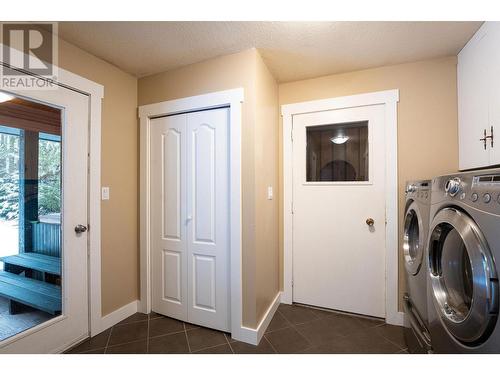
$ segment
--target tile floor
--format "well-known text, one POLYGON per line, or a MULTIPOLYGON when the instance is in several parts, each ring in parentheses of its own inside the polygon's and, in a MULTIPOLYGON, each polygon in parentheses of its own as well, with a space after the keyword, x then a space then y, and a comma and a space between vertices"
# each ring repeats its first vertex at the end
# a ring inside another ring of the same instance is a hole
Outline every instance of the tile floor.
POLYGON ((388 325, 380 320, 361 317, 320 310, 302 306, 281 304, 278 309, 259 345, 255 346, 232 340, 229 334, 192 325, 153 313, 149 315, 138 313, 128 318, 95 337, 85 341, 67 352, 73 354, 77 353, 94 354, 138 354, 153 353, 176 354, 184 353, 205 354, 237 354, 296 353, 318 354, 325 353, 374 353, 385 354, 402 353, 407 354, 402 327, 388 325))

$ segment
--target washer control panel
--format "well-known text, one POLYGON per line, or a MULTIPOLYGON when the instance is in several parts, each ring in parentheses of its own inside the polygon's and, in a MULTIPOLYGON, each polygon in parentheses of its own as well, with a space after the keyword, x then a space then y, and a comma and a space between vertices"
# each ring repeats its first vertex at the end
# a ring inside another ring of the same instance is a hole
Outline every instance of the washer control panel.
POLYGON ((407 182, 405 189, 405 194, 407 199, 411 199, 418 200, 424 202, 430 203, 431 195, 431 180, 424 180, 422 181, 415 181, 407 182))
POLYGON ((469 204, 472 204, 477 207, 491 212, 500 213, 500 170, 499 173, 479 175, 474 175, 471 180, 469 188, 465 198, 469 204))
POLYGON ((453 197, 457 195, 463 188, 461 179, 459 177, 455 177, 448 180, 445 185, 445 192, 449 194, 449 195, 453 197))
POLYGON ((445 200, 460 201, 469 206, 495 214, 500 215, 500 167, 499 169, 480 171, 461 173, 454 175, 443 176, 435 178, 432 183, 432 203, 436 203, 445 200))

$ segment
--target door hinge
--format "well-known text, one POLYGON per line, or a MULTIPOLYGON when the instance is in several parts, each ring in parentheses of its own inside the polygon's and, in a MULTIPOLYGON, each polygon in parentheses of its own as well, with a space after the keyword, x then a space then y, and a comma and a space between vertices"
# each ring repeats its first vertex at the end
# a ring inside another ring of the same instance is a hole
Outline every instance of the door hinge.
POLYGON ((293 201, 291 204, 291 214, 295 214, 294 213, 293 201))
POLYGON ((294 285, 294 281, 292 279, 291 284, 292 288, 294 285))

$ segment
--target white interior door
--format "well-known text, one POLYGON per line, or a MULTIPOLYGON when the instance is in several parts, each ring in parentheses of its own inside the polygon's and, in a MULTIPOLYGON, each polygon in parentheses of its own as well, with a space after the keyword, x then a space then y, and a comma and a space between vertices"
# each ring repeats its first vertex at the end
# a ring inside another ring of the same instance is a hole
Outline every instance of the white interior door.
POLYGON ((229 294, 228 280, 229 272, 228 240, 229 234, 228 227, 229 207, 228 172, 229 168, 228 149, 228 108, 197 112, 187 115, 187 164, 187 228, 188 260, 188 321, 198 324, 222 330, 229 330, 228 298, 229 294))
POLYGON ((297 115, 293 117, 293 301, 316 306, 379 317, 385 317, 385 135, 383 106, 366 106, 297 115))
POLYGON ((152 310, 180 320, 186 320, 187 314, 187 284, 183 278, 187 277, 186 209, 186 115, 178 115, 151 120, 151 221, 152 237, 151 241, 152 287, 152 310))
POLYGON ((151 161, 152 269, 153 310, 159 313, 197 324, 221 330, 229 330, 229 290, 228 285, 229 267, 228 244, 229 227, 228 152, 228 108, 222 108, 154 119, 151 123, 151 161))
MULTIPOLYGON (((5 340, 0 341, 0 352, 17 353, 38 353, 59 352, 87 336, 89 332, 88 316, 87 249, 87 232, 75 233, 75 226, 80 224, 87 227, 87 173, 89 110, 89 98, 85 95, 60 86, 52 90, 11 92, 15 97, 14 102, 20 98, 27 102, 43 104, 54 109, 54 113, 60 113, 61 117, 58 137, 61 151, 61 170, 55 173, 60 176, 60 198, 55 194, 53 198, 60 201, 60 229, 57 230, 61 239, 55 268, 60 267, 60 275, 37 271, 50 285, 37 284, 40 290, 53 289, 53 285, 60 285, 59 297, 62 303, 60 312, 49 316, 44 322, 5 340)), ((32 273, 29 267, 23 271, 22 267, 11 265, 17 273, 17 282, 24 286, 23 278, 29 278, 32 273)), ((39 256, 32 248, 26 247, 25 254, 39 256)), ((38 190, 42 176, 33 176, 26 176, 27 179, 37 179, 38 190)), ((31 129, 37 140, 42 138, 42 133, 31 129)), ((39 260, 54 266, 51 258, 43 258, 39 260)), ((7 317, 14 320, 17 314, 7 317)), ((42 252, 48 249, 40 248, 42 252)), ((27 297, 20 295, 21 299, 27 297)), ((22 126, 20 130, 25 131, 22 126)))

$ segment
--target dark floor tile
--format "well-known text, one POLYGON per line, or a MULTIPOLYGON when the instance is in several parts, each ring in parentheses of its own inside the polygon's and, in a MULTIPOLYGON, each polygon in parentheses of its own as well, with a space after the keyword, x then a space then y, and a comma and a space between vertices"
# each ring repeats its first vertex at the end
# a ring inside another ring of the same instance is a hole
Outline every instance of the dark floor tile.
POLYGON ((111 328, 91 338, 86 339, 85 341, 70 349, 68 352, 72 354, 77 353, 84 352, 96 349, 105 348, 108 342, 108 340, 111 330, 111 328))
POLYGON ((260 342, 257 346, 237 341, 230 344, 235 354, 272 354, 276 353, 276 352, 271 345, 267 339, 263 337, 260 342))
POLYGON ((360 316, 355 318, 357 318, 357 319, 363 327, 368 328, 379 326, 385 324, 384 320, 380 319, 367 317, 360 316))
POLYGON ((171 318, 165 317, 160 317, 162 318, 153 319, 149 321, 149 337, 154 337, 163 335, 168 334, 180 332, 184 332, 184 326, 183 322, 171 318))
POLYGON ((358 318, 353 316, 341 314, 334 314, 323 319, 329 327, 328 329, 332 331, 331 332, 341 336, 345 336, 353 334, 356 332, 365 328, 358 318))
POLYGON ((147 338, 148 328, 148 321, 138 322, 126 324, 118 325, 113 327, 108 345, 112 345, 123 344, 129 342, 145 339, 147 338))
POLYGON ((155 312, 150 312, 149 315, 149 319, 154 319, 164 317, 164 315, 159 314, 155 312))
POLYGON ((205 328, 200 328, 187 331, 188 340, 191 351, 196 351, 215 346, 222 344, 227 342, 223 332, 217 331, 211 329, 205 328))
POLYGON ((201 328, 201 327, 196 325, 185 322, 184 323, 186 332, 188 330, 189 330, 201 328))
POLYGON ((329 310, 316 308, 311 308, 311 311, 317 316, 321 318, 328 317, 334 315, 339 314, 339 313, 333 310, 329 310))
POLYGON ((99 348, 101 349, 96 349, 88 351, 81 353, 78 354, 104 354, 105 352, 105 348, 99 348))
POLYGON ((281 304, 278 309, 278 310, 284 317, 288 321, 293 324, 305 323, 306 322, 318 319, 319 317, 315 315, 312 309, 300 306, 294 305, 289 305, 281 304))
POLYGON ((149 339, 149 353, 156 354, 176 354, 189 353, 189 348, 185 332, 173 334, 149 339))
POLYGON ((235 342, 237 341, 232 338, 230 333, 224 333, 224 334, 226 338, 229 343, 235 342))
POLYGON ((332 319, 319 319, 321 320, 316 320, 302 324, 296 325, 295 329, 303 336, 313 345, 319 345, 330 341, 342 337, 336 324, 331 324, 337 322, 332 319))
POLYGON ((89 350, 87 351, 73 351, 73 349, 70 350, 65 352, 64 354, 104 354, 105 350, 104 346, 103 348, 89 350))
POLYGON ((134 322, 147 321, 148 319, 148 314, 139 313, 135 313, 129 317, 119 322, 117 325, 120 325, 134 322))
POLYGON ((404 328, 399 326, 385 324, 374 328, 380 335, 381 335, 392 342, 400 347, 400 349, 406 349, 406 343, 404 337, 404 328))
POLYGON ((307 348, 311 344, 292 327, 286 328, 271 332, 265 334, 265 336, 276 350, 279 353, 296 353, 301 351, 307 348))
POLYGON ((233 353, 229 345, 230 344, 224 344, 202 350, 192 353, 195 354, 233 354, 233 353))
POLYGON ((303 353, 312 354, 391 354, 399 352, 401 349, 378 334, 372 329, 364 329, 349 336, 339 338, 323 344, 314 346, 303 351, 303 353))
POLYGON ((270 332, 278 329, 285 328, 290 326, 290 324, 283 316, 279 311, 276 311, 266 331, 266 332, 270 332))
POLYGON ((142 341, 129 342, 129 343, 113 346, 108 346, 106 349, 106 354, 147 354, 147 340, 140 340, 142 341))

